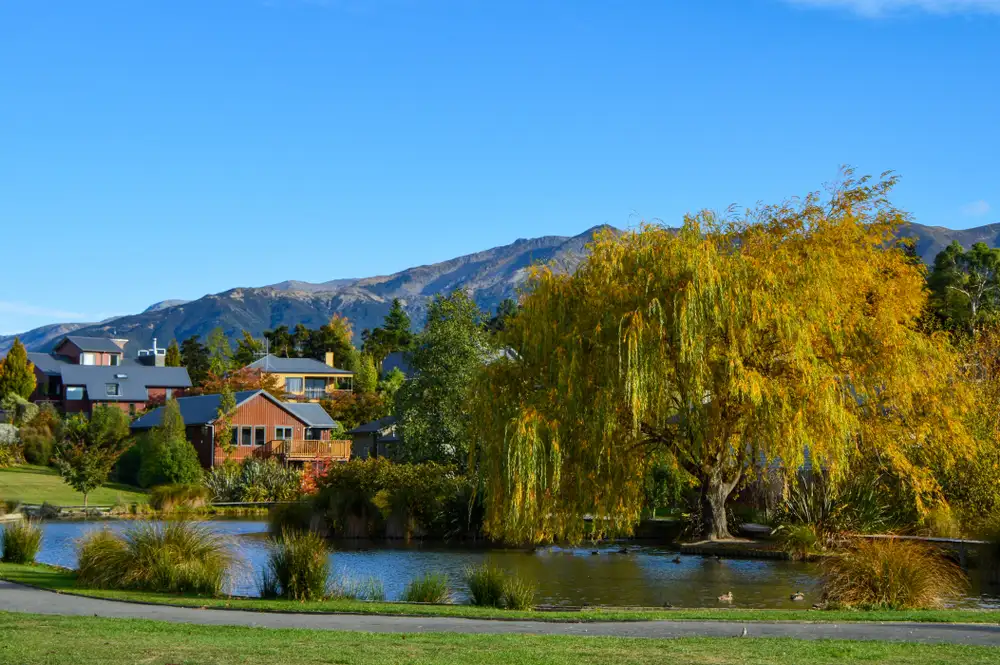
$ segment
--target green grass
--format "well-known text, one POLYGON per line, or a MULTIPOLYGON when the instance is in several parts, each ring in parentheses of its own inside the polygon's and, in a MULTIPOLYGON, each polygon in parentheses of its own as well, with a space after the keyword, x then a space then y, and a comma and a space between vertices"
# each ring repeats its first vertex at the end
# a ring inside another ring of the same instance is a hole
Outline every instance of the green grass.
POLYGON ((944 623, 977 623, 1000 624, 1000 610, 883 610, 879 611, 817 610, 695 609, 647 610, 612 609, 590 609, 579 612, 559 611, 515 611, 466 605, 417 605, 389 602, 369 602, 347 598, 335 598, 319 601, 300 602, 281 599, 213 598, 201 596, 129 591, 81 589, 77 586, 74 572, 42 565, 0 564, 0 578, 62 592, 115 600, 184 606, 282 612, 313 612, 391 615, 519 619, 550 621, 574 621, 712 620, 763 621, 853 622, 864 621, 910 621, 944 623))
POLYGON ((669 640, 558 636, 431 634, 386 634, 170 624, 162 622, 84 617, 61 617, 0 613, 0 662, 24 665, 172 664, 310 665, 329 662, 350 665, 436 664, 440 665, 478 663, 489 665, 608 665, 680 664, 713 665, 752 663, 764 665, 821 665, 859 662, 920 665, 941 664, 981 665, 996 663, 1000 654, 996 648, 975 646, 779 639, 686 638, 669 640))
MULTIPOLYGON (((30 465, 23 465, 16 467, 0 469, 0 499, 33 504, 48 502, 53 505, 70 506, 83 506, 83 495, 73 489, 63 481, 56 470, 50 467, 30 465)), ((113 505, 119 500, 124 503, 147 503, 147 494, 140 489, 129 485, 110 483, 90 493, 88 503, 92 505, 113 505)))

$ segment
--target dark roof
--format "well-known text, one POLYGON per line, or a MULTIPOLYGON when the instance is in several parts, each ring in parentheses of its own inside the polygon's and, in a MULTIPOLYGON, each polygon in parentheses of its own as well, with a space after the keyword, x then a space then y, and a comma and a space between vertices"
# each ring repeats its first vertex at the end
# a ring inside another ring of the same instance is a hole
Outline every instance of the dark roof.
POLYGON ((310 358, 283 358, 272 355, 268 355, 252 363, 248 367, 276 373, 296 373, 322 375, 333 375, 352 376, 352 372, 327 365, 323 362, 310 358))
POLYGON ((386 436, 382 436, 377 439, 377 443, 398 443, 402 440, 394 433, 392 433, 386 436))
POLYGON ((64 363, 60 369, 63 386, 85 386, 87 390, 87 398, 93 401, 144 401, 148 400, 147 387, 167 388, 187 388, 192 386, 187 370, 181 367, 162 367, 135 365, 105 366, 79 365, 64 363), (112 397, 107 396, 106 384, 117 383, 120 387, 120 395, 112 397))
POLYGON ((319 404, 315 403, 285 402, 281 404, 308 425, 312 427, 331 428, 336 426, 336 422, 331 417, 319 404))
POLYGON ((118 346, 115 342, 108 338, 87 337, 83 336, 70 335, 63 338, 56 346, 56 349, 66 341, 71 342, 83 351, 97 352, 124 353, 122 348, 118 346))
POLYGON ((53 354, 36 352, 28 352, 27 355, 30 362, 33 363, 38 370, 48 375, 58 376, 64 366, 71 364, 65 357, 53 354))
POLYGON ((392 372, 392 370, 398 368, 402 373, 408 377, 412 376, 412 370, 409 361, 408 352, 401 351, 397 351, 388 354, 382 362, 381 373, 383 377, 392 372))
MULTIPOLYGON (((235 400, 237 406, 259 395, 273 402, 310 427, 331 428, 336 426, 336 422, 318 404, 294 403, 281 402, 263 390, 249 390, 235 393, 235 400)), ((205 425, 214 422, 217 417, 221 399, 221 394, 206 395, 176 398, 186 425, 205 425)), ((163 407, 159 407, 136 420, 131 424, 132 429, 147 429, 160 425, 162 421, 163 407)))
POLYGON ((345 433, 348 434, 362 434, 380 432, 395 425, 397 421, 396 417, 390 415, 361 425, 345 433))

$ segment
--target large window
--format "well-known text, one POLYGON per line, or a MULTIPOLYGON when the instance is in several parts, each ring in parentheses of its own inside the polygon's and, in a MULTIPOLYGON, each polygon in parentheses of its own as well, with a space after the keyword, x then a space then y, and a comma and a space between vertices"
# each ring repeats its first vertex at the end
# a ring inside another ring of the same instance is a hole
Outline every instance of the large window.
POLYGON ((262 426, 254 427, 254 446, 264 446, 266 441, 266 428, 262 426))
POLYGON ((303 379, 300 377, 290 377, 285 379, 285 392, 296 394, 302 393, 303 389, 303 379))
POLYGON ((252 444, 253 428, 249 426, 242 426, 241 429, 240 446, 251 446, 252 444))
POLYGON ((305 391, 307 399, 323 399, 326 395, 326 386, 327 382, 325 378, 308 378, 305 382, 305 391))
POLYGON ((276 426, 275 429, 275 440, 292 440, 293 436, 293 427, 276 426))
POLYGON ((107 383, 106 386, 106 395, 110 397, 116 397, 121 396, 120 384, 114 383, 107 383))
POLYGON ((111 354, 109 357, 110 360, 109 363, 110 366, 118 366, 120 363, 120 356, 117 354, 111 354))
POLYGON ((97 365, 97 355, 94 353, 84 352, 81 356, 80 365, 97 365))
POLYGON ((85 399, 85 391, 84 387, 66 386, 66 400, 81 400, 85 399))
POLYGON ((322 428, 307 428, 305 432, 305 439, 311 441, 318 441, 322 439, 322 428))

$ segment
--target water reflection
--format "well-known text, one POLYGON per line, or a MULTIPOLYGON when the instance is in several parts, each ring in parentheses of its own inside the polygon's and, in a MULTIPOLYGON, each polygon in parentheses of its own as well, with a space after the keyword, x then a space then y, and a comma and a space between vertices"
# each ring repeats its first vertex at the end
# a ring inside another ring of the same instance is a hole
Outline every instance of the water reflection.
MULTIPOLYGON (((531 553, 512 550, 458 549, 433 546, 359 548, 357 543, 339 543, 332 559, 336 577, 360 580, 373 576, 382 580, 388 599, 397 599, 408 581, 429 571, 449 574, 458 602, 467 599, 461 580, 464 568, 487 561, 520 574, 537 584, 539 603, 563 605, 794 608, 808 607, 820 599, 819 570, 816 564, 770 560, 717 559, 713 557, 681 556, 679 564, 673 562, 676 552, 663 549, 630 545, 628 554, 620 554, 618 545, 595 548, 544 548, 531 553), (720 603, 718 597, 732 591, 733 603, 720 603), (789 596, 801 590, 806 600, 794 602, 789 596)), ((256 578, 266 559, 265 536, 267 525, 263 521, 220 520, 205 522, 216 531, 231 537, 247 566, 230 584, 230 593, 256 596, 256 578)), ((39 561, 69 567, 76 565, 75 542, 87 531, 103 528, 119 531, 131 524, 126 521, 54 521, 45 523, 39 561)), ((1000 607, 1000 598, 980 595, 976 589, 962 605, 1000 607)))

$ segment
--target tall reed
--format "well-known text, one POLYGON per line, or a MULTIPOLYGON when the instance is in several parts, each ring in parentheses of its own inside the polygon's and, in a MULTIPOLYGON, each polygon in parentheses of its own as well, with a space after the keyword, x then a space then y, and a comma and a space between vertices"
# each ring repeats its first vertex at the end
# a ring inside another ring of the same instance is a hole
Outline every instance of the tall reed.
POLYGON ((413 602, 443 604, 449 603, 451 599, 451 594, 447 575, 432 573, 427 573, 422 576, 410 581, 405 588, 401 598, 404 602, 413 602))
POLYGON ((0 540, 1 560, 6 563, 27 564, 33 563, 40 548, 42 532, 37 521, 30 519, 25 519, 8 524, 4 527, 0 540))
POLYGON ((268 543, 268 559, 261 577, 260 590, 262 597, 281 597, 298 600, 314 600, 326 597, 330 592, 329 581, 330 571, 329 548, 325 540, 314 532, 285 529, 277 536, 272 536, 268 543))

